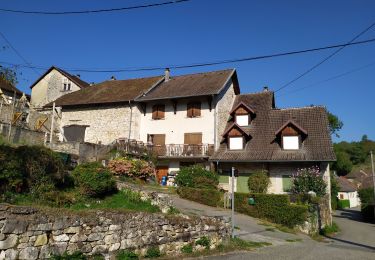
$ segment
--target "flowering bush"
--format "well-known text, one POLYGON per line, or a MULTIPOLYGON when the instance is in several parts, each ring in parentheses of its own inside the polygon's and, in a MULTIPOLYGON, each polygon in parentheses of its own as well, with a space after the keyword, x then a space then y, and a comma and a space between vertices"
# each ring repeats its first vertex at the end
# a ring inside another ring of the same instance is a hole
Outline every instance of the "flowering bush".
POLYGON ((292 187, 291 192, 295 194, 306 194, 310 191, 311 191, 315 192, 317 196, 321 197, 325 195, 326 193, 326 189, 327 185, 323 179, 323 177, 318 167, 314 166, 309 168, 298 169, 296 173, 292 175, 292 187))
POLYGON ((120 175, 135 178, 146 179, 151 176, 155 174, 155 169, 154 165, 150 162, 138 159, 133 159, 124 157, 120 157, 110 161, 108 167, 111 172, 116 175, 120 175))

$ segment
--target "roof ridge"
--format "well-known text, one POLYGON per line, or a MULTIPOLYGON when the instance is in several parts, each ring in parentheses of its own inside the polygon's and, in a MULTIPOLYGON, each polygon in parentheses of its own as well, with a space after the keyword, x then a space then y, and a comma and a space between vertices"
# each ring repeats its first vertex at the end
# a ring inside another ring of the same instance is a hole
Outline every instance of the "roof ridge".
POLYGON ((196 75, 205 74, 218 72, 231 71, 235 70, 235 68, 231 68, 229 69, 218 70, 203 72, 193 73, 185 74, 177 75, 175 76, 171 75, 171 79, 175 78, 176 77, 180 77, 187 76, 196 75))
POLYGON ((148 79, 152 78, 163 77, 163 75, 156 75, 154 76, 145 77, 137 78, 122 79, 110 80, 112 79, 107 80, 97 83, 93 84, 96 85, 97 85, 108 82, 117 82, 122 81, 137 80, 148 79))
POLYGON ((306 109, 310 109, 321 108, 326 109, 326 107, 322 105, 313 105, 315 106, 311 106, 295 107, 279 108, 274 108, 273 110, 277 111, 286 110, 293 110, 306 109))

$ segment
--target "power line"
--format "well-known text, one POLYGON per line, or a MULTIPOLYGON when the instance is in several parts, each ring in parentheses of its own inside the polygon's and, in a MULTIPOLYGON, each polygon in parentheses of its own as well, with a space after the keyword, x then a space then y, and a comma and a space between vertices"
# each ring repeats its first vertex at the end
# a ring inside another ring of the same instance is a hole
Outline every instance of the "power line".
POLYGON ((35 73, 39 76, 41 76, 41 74, 34 69, 36 68, 32 68, 31 62, 30 64, 20 53, 10 42, 1 31, 0 34, 0 35, 6 42, 16 54, 19 57, 29 66, 30 66, 30 67, 34 72, 35 73))
MULTIPOLYGON (((316 64, 295 78, 285 84, 276 90, 275 93, 287 87, 306 75, 324 63, 342 50, 348 45, 344 46, 343 46, 335 51, 331 54, 329 55, 321 61, 316 64)), ((347 43, 351 43, 353 42, 357 39, 364 34, 373 27, 375 26, 375 22, 369 26, 358 34, 352 39, 347 43)))
MULTIPOLYGON (((73 68, 66 68, 62 67, 62 69, 73 72, 82 72, 105 73, 128 72, 149 71, 153 71, 164 70, 165 68, 176 69, 184 69, 189 68, 202 67, 225 64, 266 59, 267 59, 285 56, 294 55, 305 53, 320 51, 342 47, 358 45, 375 42, 375 38, 371 39, 348 43, 327 46, 308 49, 286 52, 266 55, 249 57, 208 62, 197 63, 178 65, 168 65, 149 67, 130 68, 110 69, 105 69, 101 70, 97 69, 73 68)), ((27 68, 40 69, 45 70, 49 68, 40 66, 32 66, 29 64, 17 64, 1 61, 0 63, 7 64, 13 66, 19 66, 27 68)))
POLYGON ((301 88, 295 89, 291 91, 278 95, 278 97, 279 97, 295 93, 308 88, 313 87, 320 84, 324 83, 340 78, 344 77, 351 74, 368 68, 375 65, 375 62, 373 62, 366 65, 356 68, 334 76, 328 78, 317 82, 306 86, 301 88))
POLYGON ((30 11, 20 10, 6 9, 0 8, 0 11, 5 12, 17 13, 22 14, 26 14, 47 15, 65 15, 86 14, 90 14, 97 13, 110 12, 125 11, 144 8, 157 7, 168 5, 176 4, 191 1, 189 0, 172 0, 174 1, 169 1, 158 3, 147 4, 134 6, 116 8, 102 9, 93 10, 75 11, 50 12, 44 11, 30 11))

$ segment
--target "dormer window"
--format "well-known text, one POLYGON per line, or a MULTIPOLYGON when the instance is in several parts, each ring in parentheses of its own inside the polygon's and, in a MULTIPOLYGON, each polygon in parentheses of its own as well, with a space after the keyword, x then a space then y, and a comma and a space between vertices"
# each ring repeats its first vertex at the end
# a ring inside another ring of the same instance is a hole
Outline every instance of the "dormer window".
POLYGON ((299 150, 301 147, 303 141, 307 136, 307 132, 300 126, 295 122, 291 120, 289 120, 281 127, 275 132, 275 135, 280 137, 281 141, 281 146, 283 150, 299 150))
POLYGON ((253 109, 252 109, 244 103, 242 102, 239 103, 239 104, 234 107, 234 108, 230 113, 230 114, 234 120, 235 123, 239 126, 249 126, 251 122, 252 117, 256 116, 255 115, 255 113, 253 109))
POLYGON ((223 135, 223 136, 227 142, 229 151, 230 150, 243 150, 245 147, 246 142, 250 139, 250 137, 247 132, 243 129, 237 124, 233 123, 227 130, 223 135))

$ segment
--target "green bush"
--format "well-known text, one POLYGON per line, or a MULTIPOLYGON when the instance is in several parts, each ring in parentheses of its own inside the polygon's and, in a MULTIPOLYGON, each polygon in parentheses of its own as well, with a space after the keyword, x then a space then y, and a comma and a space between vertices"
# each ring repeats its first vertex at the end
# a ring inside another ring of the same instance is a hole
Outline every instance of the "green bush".
POLYGON ((215 207, 218 206, 221 200, 222 194, 221 192, 215 189, 201 189, 186 187, 178 187, 177 190, 177 194, 182 198, 183 198, 197 202, 203 204, 215 207))
POLYGON ((248 183, 249 191, 252 193, 266 193, 269 185, 270 184, 270 180, 268 176, 267 172, 262 170, 251 174, 248 179, 248 183))
POLYGON ((64 254, 60 255, 54 255, 50 258, 53 260, 86 260, 87 258, 82 252, 78 251, 71 253, 64 252, 64 254))
POLYGON ((206 249, 210 249, 211 242, 209 238, 205 236, 202 237, 196 241, 196 245, 200 245, 206 248, 206 249))
POLYGON ((375 216, 374 212, 375 204, 373 188, 367 188, 365 189, 360 189, 358 192, 361 202, 361 213, 365 221, 375 222, 375 216))
POLYGON ((129 177, 132 178, 137 178, 145 180, 155 174, 155 168, 153 163, 152 162, 139 159, 123 157, 119 157, 110 161, 108 167, 112 173, 116 175, 129 177))
POLYGON ((184 245, 181 249, 181 252, 185 254, 189 254, 193 252, 193 248, 192 244, 186 244, 188 245, 184 245))
POLYGON ((339 209, 350 208, 350 201, 348 200, 338 200, 337 206, 339 209))
POLYGON ((214 172, 204 169, 202 166, 198 165, 192 165, 194 166, 187 167, 183 167, 178 173, 175 180, 176 184, 181 187, 200 188, 204 189, 211 188, 216 188, 219 182, 219 176, 214 172))
POLYGON ((333 221, 332 225, 327 225, 321 230, 321 234, 324 235, 329 235, 335 233, 336 233, 340 230, 339 229, 338 225, 334 222, 333 221))
POLYGON ((290 204, 288 195, 278 194, 257 194, 253 193, 249 194, 243 193, 235 193, 235 211, 242 213, 258 218, 263 218, 275 223, 284 225, 288 227, 294 227, 295 225, 302 224, 307 218, 307 208, 306 206, 290 204), (248 205, 248 200, 250 197, 254 198, 255 205, 248 205))
POLYGON ((154 246, 156 247, 151 247, 147 249, 145 256, 145 258, 157 258, 161 256, 161 253, 158 247, 154 246))
POLYGON ((126 250, 123 250, 119 251, 119 252, 116 257, 117 260, 138 260, 139 258, 137 254, 132 251, 126 250))
POLYGON ((36 146, 25 146, 13 147, 6 145, 0 145, 0 194, 7 192, 26 193, 30 193, 35 197, 40 197, 44 192, 51 191, 64 185, 65 177, 66 177, 63 164, 59 155, 48 148, 36 146))
POLYGON ((320 171, 318 167, 309 167, 311 168, 307 168, 299 169, 292 177, 293 182, 291 191, 295 194, 306 194, 311 191, 315 192, 317 196, 321 197, 325 195, 326 193, 326 187, 327 185, 323 178, 322 174, 320 171))
POLYGON ((78 188, 82 195, 90 197, 98 197, 106 195, 111 193, 115 191, 116 189, 115 181, 110 171, 102 166, 99 162, 90 163, 82 164, 78 166, 73 170, 72 175, 74 182, 75 186, 78 188))

